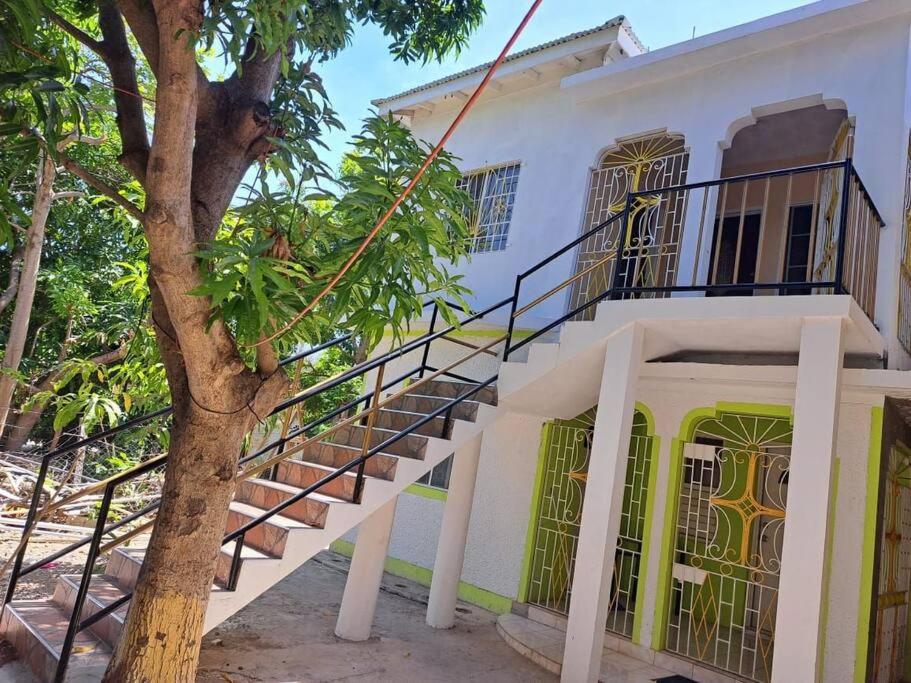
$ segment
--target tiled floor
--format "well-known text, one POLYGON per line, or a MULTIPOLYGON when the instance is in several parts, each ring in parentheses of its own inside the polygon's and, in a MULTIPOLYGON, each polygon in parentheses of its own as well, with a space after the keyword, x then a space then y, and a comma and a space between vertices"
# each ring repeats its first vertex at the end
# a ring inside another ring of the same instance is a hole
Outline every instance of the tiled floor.
MULTIPOLYGON (((497 624, 498 631, 512 647, 542 667, 554 673, 559 673, 563 655, 565 633, 557 629, 514 614, 507 614, 499 616, 497 624)), ((648 683, 664 676, 672 676, 673 672, 606 647, 602 656, 600 680, 606 683, 648 683)))

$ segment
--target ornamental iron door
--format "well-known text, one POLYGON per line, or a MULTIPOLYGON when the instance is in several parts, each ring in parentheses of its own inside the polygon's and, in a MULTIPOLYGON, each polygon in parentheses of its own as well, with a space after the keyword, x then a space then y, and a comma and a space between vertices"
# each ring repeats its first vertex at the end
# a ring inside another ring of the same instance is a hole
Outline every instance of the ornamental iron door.
MULTIPOLYGON (((578 541, 596 409, 592 408, 573 420, 558 420, 549 425, 545 434, 543 476, 529 585, 528 602, 562 614, 568 613, 575 559, 578 541)), ((610 607, 606 626, 607 630, 628 637, 632 635, 637 603, 641 563, 642 540, 645 532, 646 501, 653 437, 649 435, 647 421, 641 412, 635 411, 627 467, 610 607)))
MULTIPOLYGON (((598 167, 591 172, 586 212, 583 223, 583 234, 624 210, 629 192, 661 189, 686 183, 688 155, 682 138, 663 135, 626 141, 604 154, 598 167)), ((685 206, 685 192, 674 192, 636 198, 631 206, 631 214, 626 222, 629 226, 620 260, 620 285, 626 287, 653 287, 674 285, 685 206)), ((616 271, 616 260, 604 261, 607 256, 616 253, 625 221, 616 221, 582 241, 577 256, 576 273, 585 273, 573 284, 570 295, 571 310, 591 301, 612 287, 616 271)), ((591 319, 595 313, 592 306, 578 314, 577 319, 591 319)))
POLYGON ((892 445, 886 466, 879 557, 879 570, 874 641, 873 680, 877 683, 897 683, 903 679, 908 613, 909 590, 911 590, 911 449, 900 443, 892 445))
POLYGON ((763 682, 770 681, 789 470, 792 431, 789 419, 733 413, 721 413, 698 423, 693 440, 684 445, 677 515, 669 610, 665 649, 748 679, 763 682))

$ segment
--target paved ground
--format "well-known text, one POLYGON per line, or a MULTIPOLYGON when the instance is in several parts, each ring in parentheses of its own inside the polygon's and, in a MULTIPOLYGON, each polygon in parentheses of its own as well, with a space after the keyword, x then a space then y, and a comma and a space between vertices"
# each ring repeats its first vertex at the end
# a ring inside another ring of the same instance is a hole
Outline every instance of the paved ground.
MULTIPOLYGON (((373 638, 363 643, 350 643, 334 636, 334 625, 346 578, 348 559, 324 551, 204 638, 197 683, 295 682, 376 681, 439 683, 462 681, 518 682, 555 681, 554 677, 514 651, 496 634, 494 614, 467 604, 459 604, 455 628, 445 631, 434 630, 423 623, 427 590, 413 582, 386 575, 379 600, 373 638)), ((32 680, 17 661, 5 663, 0 649, 0 683, 25 683, 32 680)))

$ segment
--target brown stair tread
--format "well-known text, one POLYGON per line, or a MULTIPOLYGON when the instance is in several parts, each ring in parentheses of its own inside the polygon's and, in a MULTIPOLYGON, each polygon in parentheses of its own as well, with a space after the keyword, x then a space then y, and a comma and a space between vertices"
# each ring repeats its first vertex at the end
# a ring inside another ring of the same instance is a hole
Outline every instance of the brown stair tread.
MULTIPOLYGON (((310 528, 314 528, 304 523, 285 517, 280 514, 276 514, 261 522, 264 524, 270 524, 287 529, 310 528)), ((265 514, 267 510, 245 503, 233 500, 230 504, 229 509, 243 515, 256 519, 265 514)))
MULTIPOLYGON (((304 489, 279 481, 274 481, 269 479, 259 478, 255 478, 248 480, 252 483, 271 488, 293 495, 299 493, 304 489)), ((317 492, 308 493, 306 498, 329 504, 349 504, 350 502, 343 499, 317 492)), ((333 472, 336 468, 321 465, 317 463, 312 463, 304 461, 288 461, 291 462, 301 462, 309 467, 323 469, 329 472, 333 472)))
MULTIPOLYGON (((127 591, 120 587, 112 577, 101 575, 94 575, 91 579, 86 599, 92 601, 100 608, 106 607, 126 595, 127 591)), ((69 585, 74 591, 78 590, 81 580, 81 575, 62 575, 57 580, 69 585)), ((122 622, 129 607, 127 602, 108 616, 114 616, 122 622)))
MULTIPOLYGON (((241 550, 241 558, 244 560, 273 560, 277 559, 269 555, 247 545, 244 545, 241 550)), ((237 542, 235 539, 221 546, 220 553, 233 558, 237 542)))
MULTIPOLYGON (((355 446, 339 442, 329 440, 320 443, 342 449, 351 451, 352 455, 351 460, 353 460, 361 455, 362 451, 362 446, 355 446)), ((398 433, 398 432, 381 428, 376 426, 371 430, 375 433, 383 432, 389 434, 388 438, 398 433)), ((395 458, 404 457, 397 454, 384 451, 380 451, 374 455, 383 455, 395 458)), ((310 463, 306 458, 306 449, 300 454, 302 457, 302 462, 310 463)), ((328 467, 333 471, 339 468, 328 467)), ((356 473, 356 467, 350 471, 356 473)), ((315 465, 319 465, 319 463, 311 463, 315 465)), ((356 426, 361 427, 361 425, 356 426)))
MULTIPOLYGON (((69 623, 70 614, 48 600, 29 600, 27 601, 13 601, 6 606, 49 650, 55 658, 59 657, 69 623)), ((76 634, 70 665, 87 666, 106 663, 110 656, 111 650, 102 640, 96 637, 87 629, 76 634)))

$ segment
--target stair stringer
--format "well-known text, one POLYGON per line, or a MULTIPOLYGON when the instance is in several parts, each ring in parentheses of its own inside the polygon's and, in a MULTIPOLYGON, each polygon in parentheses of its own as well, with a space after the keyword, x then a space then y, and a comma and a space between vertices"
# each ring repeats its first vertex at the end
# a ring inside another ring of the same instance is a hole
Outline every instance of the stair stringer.
POLYGON ((350 503, 333 503, 329 509, 324 528, 298 528, 290 530, 282 557, 243 561, 235 591, 229 591, 217 586, 212 588, 203 631, 208 632, 224 621, 346 533, 453 453, 463 444, 490 426, 502 411, 498 408, 480 403, 474 423, 455 419, 450 440, 429 437, 423 460, 399 458, 394 479, 390 481, 374 478, 366 480, 361 505, 350 503))
POLYGON ((550 419, 556 418, 571 419, 597 403, 604 366, 604 357, 608 340, 630 322, 603 314, 602 303, 593 321, 569 321, 562 326, 558 343, 531 344, 527 362, 505 362, 500 367, 498 383, 499 404, 513 412, 545 416, 550 419))

